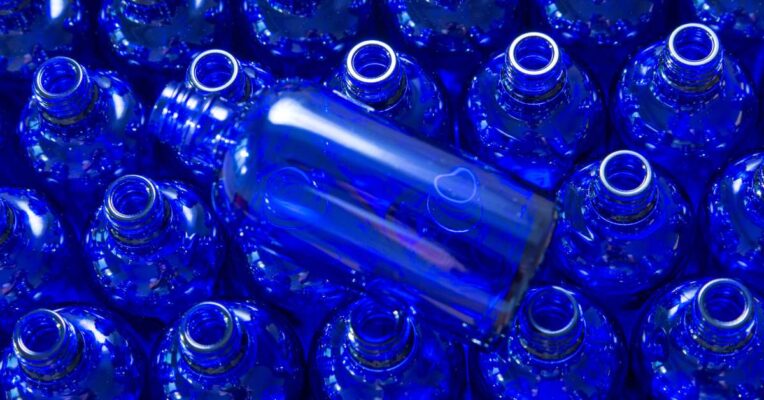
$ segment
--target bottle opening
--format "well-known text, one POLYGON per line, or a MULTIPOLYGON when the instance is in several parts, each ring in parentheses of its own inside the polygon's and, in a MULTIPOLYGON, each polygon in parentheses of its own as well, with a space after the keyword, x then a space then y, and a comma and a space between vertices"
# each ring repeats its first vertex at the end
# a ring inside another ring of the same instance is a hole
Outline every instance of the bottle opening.
POLYGON ((59 314, 53 311, 44 309, 40 309, 32 312, 21 318, 16 325, 13 337, 15 350, 21 358, 34 359, 47 359, 61 348, 65 340, 65 322, 59 314))
POLYGON ((650 187, 653 175, 650 164, 641 154, 628 150, 622 150, 611 153, 601 162, 599 170, 599 179, 606 189, 614 194, 621 196, 628 197, 636 196, 642 193, 650 187))
POLYGON ((234 324, 233 317, 227 308, 221 304, 213 302, 205 302, 197 305, 192 308, 183 316, 180 329, 183 336, 184 340, 190 349, 201 353, 214 351, 223 347, 230 339, 233 333, 234 324))
POLYGON ((199 89, 208 92, 217 92, 231 87, 235 82, 240 73, 239 64, 236 58, 228 52, 221 50, 213 49, 204 52, 195 57, 190 67, 190 78, 193 85, 199 89))
POLYGON ((552 336, 561 336, 570 332, 577 323, 579 319, 579 307, 577 302, 570 293, 556 287, 547 287, 532 293, 531 298, 528 299, 527 314, 532 328, 545 335, 552 336))
POLYGON ((542 75, 551 71, 559 61, 560 55, 559 49, 556 43, 552 38, 545 34, 537 32, 530 32, 519 36, 512 42, 508 50, 508 56, 512 67, 524 74, 529 75, 542 75))
POLYGON ((698 306, 704 319, 717 328, 730 329, 734 329, 742 326, 752 317, 752 297, 747 288, 735 280, 729 279, 716 279, 705 284, 699 291, 697 297, 698 306))
POLYGON ((681 26, 675 29, 669 37, 668 46, 672 57, 681 63, 692 66, 697 66, 706 64, 712 62, 716 57, 720 50, 719 40, 715 32, 705 25, 694 23, 690 23, 681 26))
POLYGON ((413 323, 399 304, 394 301, 377 302, 368 298, 362 298, 351 306, 346 337, 346 345, 352 357, 362 365, 368 368, 377 369, 391 368, 403 362, 411 353, 414 343, 414 332, 413 323))
POLYGON ((82 66, 73 59, 66 57, 56 57, 44 62, 36 75, 35 88, 39 95, 47 97, 64 97, 76 91, 79 86, 83 84, 84 76, 84 72, 82 66))
POLYGON ((350 50, 347 57, 347 69, 352 78, 365 83, 375 83, 383 81, 391 77, 395 71, 397 66, 397 56, 391 47, 387 44, 383 42, 375 40, 367 40, 359 43, 350 50))
POLYGON ((350 322, 352 331, 356 339, 371 344, 382 344, 390 341, 396 338, 400 333, 400 325, 403 322, 399 311, 386 309, 379 307, 372 306, 368 307, 356 307, 351 314, 350 322))
POLYGON ((107 190, 107 204, 106 211, 110 217, 118 221, 133 221, 139 219, 148 214, 157 197, 155 186, 149 179, 138 175, 126 175, 114 181, 107 190))

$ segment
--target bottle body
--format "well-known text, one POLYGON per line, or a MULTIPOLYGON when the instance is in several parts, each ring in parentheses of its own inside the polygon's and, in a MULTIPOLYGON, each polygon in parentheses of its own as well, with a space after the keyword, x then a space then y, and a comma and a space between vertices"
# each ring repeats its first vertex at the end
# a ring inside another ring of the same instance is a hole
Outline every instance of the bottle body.
POLYGON ((142 176, 127 175, 115 181, 107 190, 103 204, 99 209, 85 239, 86 248, 91 264, 90 270, 97 286, 113 306, 129 314, 154 318, 168 322, 193 303, 210 297, 224 257, 224 245, 221 231, 211 211, 197 195, 179 182, 154 182, 142 176))
POLYGON ((557 286, 544 286, 530 289, 522 303, 506 337, 497 349, 490 352, 473 352, 470 357, 471 377, 475 393, 482 399, 552 398, 561 399, 606 399, 620 392, 626 365, 626 354, 622 337, 612 321, 601 311, 580 294, 557 286))
POLYGON ((4 353, 2 368, 3 386, 6 398, 42 399, 85 398, 105 398, 119 400, 138 400, 142 392, 145 357, 140 351, 131 328, 114 314, 95 308, 74 306, 53 310, 39 309, 28 314, 17 323, 11 348, 4 353))
POLYGON ((645 394, 657 399, 678 399, 701 398, 717 399, 736 398, 757 398, 764 394, 760 370, 752 366, 762 364, 762 347, 764 336, 761 329, 762 308, 760 303, 742 284, 730 279, 704 280, 686 282, 658 296, 647 310, 641 325, 634 337, 634 368, 645 394))
POLYGON ((226 399, 234 396, 238 399, 254 400, 264 398, 296 399, 303 398, 304 368, 301 357, 302 351, 294 333, 277 315, 251 302, 209 302, 198 304, 186 312, 177 324, 169 329, 158 346, 153 363, 152 386, 153 399, 226 399))
POLYGON ((367 296, 338 311, 329 321, 316 338, 315 347, 311 353, 311 381, 314 397, 324 399, 356 399, 365 398, 388 399, 412 398, 425 399, 460 399, 464 381, 464 356, 461 348, 419 323, 412 311, 390 299, 373 300, 367 296))

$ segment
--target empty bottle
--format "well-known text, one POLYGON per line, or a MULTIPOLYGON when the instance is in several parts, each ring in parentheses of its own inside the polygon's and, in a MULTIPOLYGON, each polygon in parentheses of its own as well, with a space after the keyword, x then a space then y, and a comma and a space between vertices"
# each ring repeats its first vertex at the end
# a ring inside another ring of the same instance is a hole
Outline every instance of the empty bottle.
POLYGON ((732 279, 707 280, 687 282, 657 296, 649 308, 638 331, 635 335, 634 365, 638 380, 645 395, 655 399, 752 399, 764 396, 764 371, 761 367, 764 363, 764 329, 761 329, 764 316, 760 300, 754 297, 744 285, 732 279))
POLYGON ((551 266, 559 273, 589 293, 591 297, 621 313, 622 308, 633 308, 641 303, 649 293, 679 273, 692 248, 695 228, 689 202, 679 187, 662 170, 655 171, 647 160, 638 153, 627 150, 612 152, 602 160, 583 167, 563 184, 558 194, 558 203, 561 209, 559 219, 550 250, 551 266))
POLYGON ((370 399, 460 399, 464 382, 464 356, 461 347, 450 342, 419 322, 414 311, 389 298, 375 299, 364 297, 338 312, 326 325, 316 338, 315 347, 311 353, 311 387, 315 398, 339 400, 370 399))
POLYGON ((129 85, 112 72, 87 70, 74 59, 63 57, 55 57, 45 62, 36 72, 33 87, 33 95, 24 109, 18 129, 18 134, 35 173, 44 180, 44 184, 78 229, 83 228, 84 221, 95 209, 105 187, 118 176, 138 167, 140 157, 142 162, 151 158, 142 133, 144 122, 144 109, 135 97, 129 85))
POLYGON ((406 55, 397 53, 386 43, 375 40, 368 40, 359 43, 349 51, 340 69, 326 82, 326 86, 348 98, 368 107, 372 111, 389 118, 418 137, 449 146, 454 143, 453 131, 445 104, 445 99, 434 79, 414 60, 406 55))
POLYGON ((372 4, 371 0, 241 0, 241 9, 246 30, 255 45, 255 51, 258 55, 258 59, 264 59, 271 69, 283 76, 318 77, 342 55, 356 38, 370 31, 372 4))
POLYGON ((764 252, 761 247, 764 242, 764 153, 755 153, 736 161, 727 167, 723 172, 712 184, 707 194, 707 198, 704 208, 704 221, 705 238, 718 268, 726 275, 734 276, 749 287, 764 292, 764 272, 761 267, 764 263, 764 252))
POLYGON ((554 190, 571 170, 578 159, 593 150, 604 141, 604 114, 601 96, 589 76, 568 58, 553 39, 543 33, 529 32, 515 38, 505 53, 496 56, 473 79, 467 95, 467 122, 462 131, 467 147, 482 160, 518 177, 535 186, 548 191, 554 190))
POLYGON ((2 385, 5 399, 95 399, 138 400, 142 392, 145 355, 140 352, 132 329, 115 315, 101 309, 84 307, 67 307, 55 310, 38 309, 22 317, 16 324, 10 348, 5 351, 2 362, 2 385))
POLYGON ((746 141, 757 118, 757 101, 749 81, 737 63, 725 55, 717 35, 707 26, 693 23, 683 25, 675 29, 667 40, 652 45, 635 56, 621 77, 616 92, 613 110, 615 123, 621 138, 627 147, 641 153, 654 164, 659 165, 670 171, 689 194, 693 206, 697 206, 711 174, 724 163, 740 143, 746 141))
POLYGON ((107 189, 102 205, 98 210, 85 239, 85 246, 91 262, 91 271, 98 287, 114 307, 128 314, 155 318, 168 323, 192 304, 210 297, 224 257, 224 241, 216 220, 209 209, 196 194, 179 182, 155 182, 140 175, 126 175, 114 181, 107 189))
POLYGON ((602 1, 582 0, 535 0, 539 20, 551 34, 569 53, 578 62, 586 66, 605 93, 610 92, 618 74, 623 68, 628 58, 640 48, 648 44, 664 33, 666 8, 665 0, 606 0, 602 1), (607 61, 603 60, 603 55, 607 55, 607 61))
POLYGON ((489 352, 472 352, 470 358, 471 377, 477 399, 600 399, 613 398, 621 392, 627 357, 623 340, 618 329, 606 315, 578 293, 556 286, 544 286, 529 290, 510 326, 510 330, 497 349, 489 352))
POLYGON ((258 106, 240 114, 227 102, 183 92, 159 98, 152 116, 153 131, 158 135, 183 138, 180 152, 213 161, 220 167, 225 201, 257 226, 257 240, 279 251, 275 255, 337 279, 352 280, 353 276, 389 278, 389 290, 408 299, 428 319, 477 342, 491 341, 505 326, 546 248, 554 224, 555 204, 473 161, 461 158, 403 133, 401 129, 326 90, 305 84, 283 83, 265 90, 258 100, 258 106))
POLYGON ((291 328, 271 312, 249 302, 204 302, 194 306, 183 314, 178 323, 169 329, 159 344, 154 358, 151 378, 153 399, 236 399, 245 400, 268 399, 303 399, 304 368, 300 346, 291 328))
POLYGON ((0 285, 2 289, 2 302, 0 306, 0 337, 6 338, 10 334, 14 324, 22 314, 42 305, 75 300, 83 300, 79 297, 85 294, 77 289, 84 289, 67 277, 83 273, 71 249, 73 245, 72 240, 59 216, 42 196, 32 190, 2 188, 0 192, 0 285))

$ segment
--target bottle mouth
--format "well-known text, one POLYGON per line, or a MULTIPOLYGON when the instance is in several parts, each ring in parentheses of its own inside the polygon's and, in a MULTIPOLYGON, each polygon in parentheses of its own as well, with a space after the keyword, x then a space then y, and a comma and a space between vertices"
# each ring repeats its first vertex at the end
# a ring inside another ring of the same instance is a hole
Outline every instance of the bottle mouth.
POLYGON ((671 34, 668 40, 668 47, 671 57, 677 62, 689 66, 696 67, 714 63, 720 51, 720 43, 718 37, 715 32, 705 25, 696 23, 689 23, 677 27, 671 34))
POLYGON ((219 303, 215 302, 203 302, 192 307, 182 318, 180 325, 180 330, 182 339, 187 348, 198 353, 209 353, 217 351, 226 346, 233 334, 234 326, 234 317, 226 307, 219 303))
POLYGON ((397 68, 398 61, 397 56, 391 46, 381 41, 375 40, 366 40, 355 45, 349 52, 346 58, 346 68, 351 78, 360 82, 368 84, 373 84, 383 82, 392 77, 397 68))
POLYGON ((200 90, 211 93, 223 91, 233 86, 240 74, 240 68, 238 60, 230 53, 226 51, 217 49, 211 49, 201 53, 194 58, 189 68, 189 79, 193 86, 200 90))
POLYGON ((604 187, 610 192, 621 197, 633 197, 638 196, 645 192, 652 184, 653 174, 650 164, 645 157, 638 153, 630 150, 621 150, 609 154, 602 161, 599 168, 599 178, 604 187))
POLYGON ((60 98, 69 96, 76 91, 82 85, 85 78, 84 68, 72 58, 60 56, 52 58, 43 63, 40 67, 35 80, 35 92, 40 96, 47 98, 60 98))
POLYGON ((66 321, 57 313, 53 311, 45 309, 39 309, 31 312, 19 320, 15 327, 13 337, 13 344, 14 350, 19 357, 28 360, 45 360, 49 359, 61 349, 65 342, 66 338, 66 321))
POLYGON ((107 190, 106 201, 107 202, 106 211, 111 219, 120 222, 133 222, 141 220, 150 213, 158 195, 156 188, 152 181, 145 177, 138 175, 126 175, 119 178, 112 183, 107 190))
POLYGON ((507 51, 507 57, 511 66, 520 73, 529 76, 537 76, 544 75, 552 71, 558 63, 560 59, 560 51, 558 46, 554 40, 548 35, 538 32, 529 32, 519 36, 512 42, 507 51))
POLYGON ((557 337, 564 336, 572 332, 580 318, 579 304, 572 295, 566 291, 560 288, 552 286, 540 289, 531 293, 526 307, 526 311, 530 327, 546 336, 553 337, 557 337))
POLYGON ((722 278, 710 281, 701 287, 696 298, 698 308, 704 320, 716 328, 725 329, 737 329, 746 325, 749 320, 753 317, 753 311, 752 307, 753 301, 750 291, 740 283, 731 279, 722 278))
POLYGON ((414 343, 414 331, 411 320, 404 308, 394 301, 377 302, 368 298, 363 298, 353 304, 349 314, 348 329, 346 334, 348 349, 355 359, 367 368, 391 368, 403 362, 411 353, 414 343))

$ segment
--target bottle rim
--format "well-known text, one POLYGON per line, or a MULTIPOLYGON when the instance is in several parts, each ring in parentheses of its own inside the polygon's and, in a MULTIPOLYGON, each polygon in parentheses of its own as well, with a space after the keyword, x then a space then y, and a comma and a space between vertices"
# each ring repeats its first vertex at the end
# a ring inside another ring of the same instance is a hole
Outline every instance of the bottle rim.
POLYGON ((667 45, 671 56, 673 58, 679 62, 688 66, 702 66, 711 63, 718 55, 720 51, 720 42, 715 32, 706 25, 698 23, 687 23, 680 26, 673 30, 669 37, 667 45), (679 35, 686 32, 691 29, 695 30, 699 29, 707 36, 710 42, 711 46, 706 56, 697 60, 689 59, 683 56, 677 49, 676 42, 679 35))
POLYGON ((753 314, 753 298, 749 290, 742 284, 734 279, 724 278, 718 278, 710 281, 704 284, 699 290, 696 296, 697 305, 702 317, 710 324, 715 327, 722 329, 735 329, 744 326, 753 314), (729 320, 724 320, 716 317, 709 309, 709 297, 712 291, 720 289, 720 287, 734 290, 736 295, 740 296, 742 300, 742 309, 737 317, 729 320))
POLYGON ((652 184, 653 175, 652 168, 648 160, 640 154, 631 150, 619 150, 609 154, 601 161, 598 173, 600 181, 607 190, 616 195, 624 197, 633 197, 641 194, 647 190, 652 184), (644 171, 644 176, 639 185, 632 189, 619 189, 611 182, 608 176, 607 169, 608 165, 615 159, 623 156, 634 157, 638 163, 640 163, 644 171))
POLYGON ((365 40, 355 45, 348 53, 346 59, 346 67, 348 72, 352 78, 360 82, 368 84, 373 84, 382 82, 390 78, 396 70, 398 62, 398 58, 392 47, 386 43, 378 40, 365 40), (370 47, 381 47, 389 61, 387 68, 382 74, 374 77, 370 77, 363 74, 356 68, 355 61, 357 55, 363 50, 370 47))
POLYGON ((107 194, 106 199, 109 216, 120 222, 131 222, 142 219, 150 212, 158 195, 154 183, 149 179, 140 175, 124 175, 113 182, 106 191, 107 194), (145 204, 141 210, 135 213, 126 213, 120 210, 115 201, 115 193, 122 185, 136 183, 142 186, 146 191, 147 196, 145 204))
POLYGON ((219 49, 210 49, 199 54, 193 59, 189 69, 189 73, 192 84, 199 89, 208 92, 218 92, 226 89, 233 85, 240 73, 240 69, 238 59, 229 52, 219 49), (203 83, 199 78, 197 74, 197 69, 201 60, 202 61, 211 56, 221 56, 227 60, 232 67, 230 74, 230 78, 225 82, 217 86, 209 86, 203 83))
POLYGON ((527 305, 527 317, 531 327, 544 335, 552 337, 557 337, 565 335, 571 332, 579 321, 580 317, 579 304, 571 293, 557 286, 549 286, 532 293, 527 305), (552 329, 537 320, 536 316, 535 307, 544 295, 560 296, 569 305, 571 310, 570 317, 566 324, 557 329, 552 329))
POLYGON ((507 55, 511 66, 524 75, 533 76, 543 75, 552 71, 558 63, 560 58, 560 49, 556 42, 550 36, 540 32, 527 32, 515 38, 510 45, 507 51, 507 55), (541 39, 550 47, 551 53, 549 57, 549 60, 544 67, 537 69, 531 69, 523 66, 516 56, 517 47, 523 42, 530 39, 541 39))
POLYGON ((181 339, 193 350, 200 353, 211 353, 219 350, 227 344, 233 335, 234 323, 234 318, 230 311, 223 305, 217 302, 208 301, 197 304, 188 310, 183 316, 180 325, 181 339), (195 339, 191 329, 191 320, 201 313, 217 313, 224 323, 224 329, 219 339, 212 343, 202 343, 195 339))
POLYGON ((47 309, 37 309, 23 316, 16 325, 13 334, 13 345, 15 350, 26 359, 35 360, 45 360, 60 350, 64 344, 66 339, 66 320, 57 312, 47 309), (23 332, 32 319, 49 318, 57 329, 55 341, 44 351, 38 351, 32 348, 24 341, 23 332))
POLYGON ((57 56, 46 61, 40 66, 35 78, 35 87, 37 94, 51 99, 58 98, 64 98, 71 95, 82 85, 85 78, 85 74, 84 67, 75 60, 69 57, 61 56, 57 56), (47 73, 53 68, 58 68, 62 66, 72 69, 74 73, 74 79, 70 87, 63 91, 59 92, 52 91, 46 88, 45 81, 47 77, 47 73))

